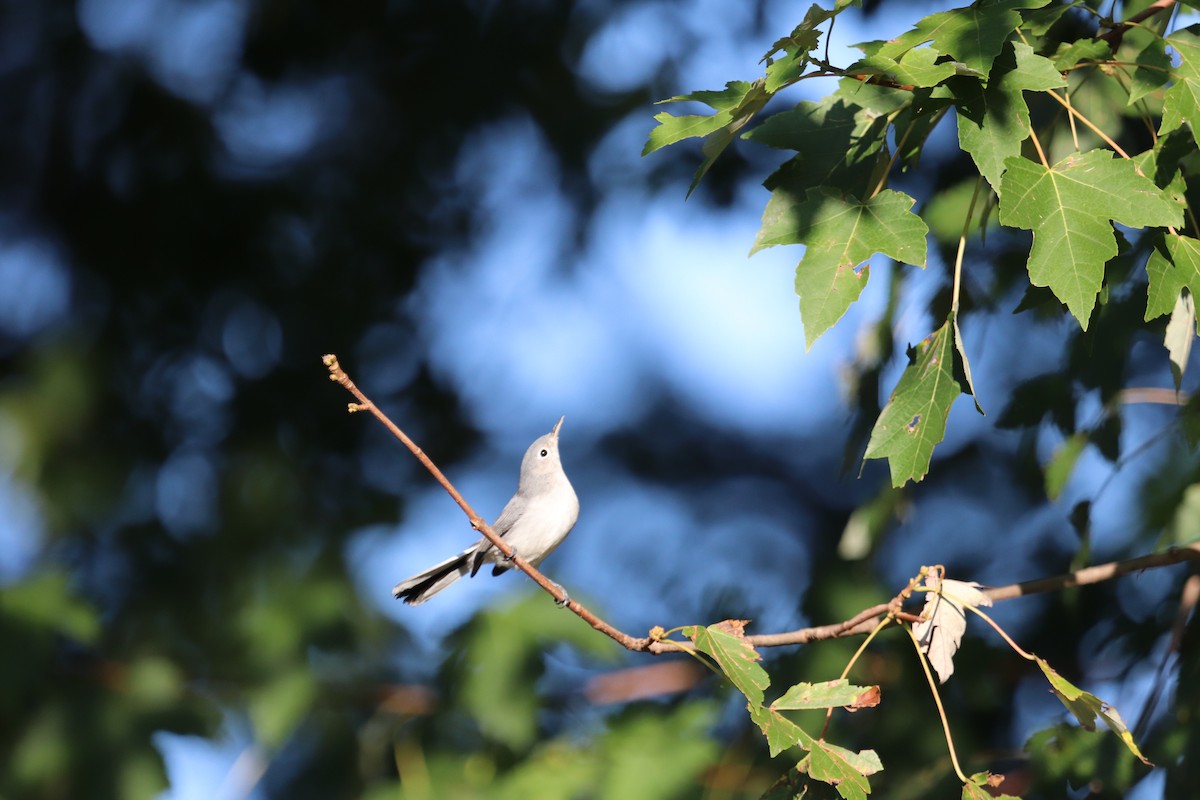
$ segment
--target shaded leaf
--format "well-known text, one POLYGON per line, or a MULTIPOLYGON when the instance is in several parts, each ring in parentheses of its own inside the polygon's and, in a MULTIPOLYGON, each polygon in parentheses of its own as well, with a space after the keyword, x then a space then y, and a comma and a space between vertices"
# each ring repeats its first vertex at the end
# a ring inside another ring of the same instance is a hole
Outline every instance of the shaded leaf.
POLYGON ((999 187, 1005 159, 1020 154, 1021 143, 1030 136, 1030 117, 1023 91, 1046 91, 1065 86, 1065 79, 1048 59, 1034 53, 1029 45, 1017 41, 997 58, 987 85, 966 77, 948 84, 959 99, 958 133, 960 146, 970 154, 980 172, 995 190, 999 187))
POLYGON ((803 197, 808 189, 825 185, 841 187, 848 194, 865 195, 870 189, 873 177, 881 161, 886 163, 886 118, 843 97, 832 95, 817 103, 803 101, 792 110, 775 114, 744 135, 747 139, 775 148, 795 150, 797 155, 769 177, 765 184, 773 193, 783 192, 792 197, 803 197))
POLYGON ((980 415, 985 415, 975 390, 969 362, 963 345, 961 332, 958 323, 958 313, 952 313, 951 318, 953 326, 955 353, 962 371, 965 384, 965 391, 972 396, 976 409, 980 415))
POLYGON ((1065 440, 1058 446, 1046 468, 1044 478, 1046 495, 1051 500, 1057 500, 1070 476, 1079 457, 1088 442, 1088 438, 1085 432, 1077 432, 1065 440))
POLYGON ((1159 245, 1153 249, 1147 263, 1148 288, 1147 305, 1144 321, 1149 321, 1165 314, 1173 314, 1177 306, 1179 296, 1183 288, 1188 288, 1194 297, 1200 292, 1200 241, 1190 237, 1166 234, 1159 245))
POLYGON ((953 375, 953 350, 951 340, 951 326, 948 320, 933 334, 910 350, 910 362, 874 427, 864 458, 888 458, 893 486, 899 487, 909 480, 919 481, 927 474, 934 446, 943 439, 950 406, 961 391, 953 375))
POLYGON ((811 188, 803 199, 782 191, 774 193, 763 214, 763 222, 752 252, 774 245, 803 243, 808 246, 797 268, 795 282, 808 348, 823 333, 835 324, 858 297, 869 276, 869 268, 856 269, 876 253, 882 253, 903 262, 923 266, 926 258, 926 226, 920 218, 911 212, 912 198, 889 189, 864 202, 811 188))
POLYGON ((1089 731, 1095 731, 1095 720, 1098 715, 1120 739, 1134 756, 1147 765, 1152 765, 1142 754, 1116 709, 1095 696, 1080 689, 1054 671, 1044 659, 1037 658, 1037 663, 1051 684, 1053 691, 1078 720, 1082 727, 1089 731))

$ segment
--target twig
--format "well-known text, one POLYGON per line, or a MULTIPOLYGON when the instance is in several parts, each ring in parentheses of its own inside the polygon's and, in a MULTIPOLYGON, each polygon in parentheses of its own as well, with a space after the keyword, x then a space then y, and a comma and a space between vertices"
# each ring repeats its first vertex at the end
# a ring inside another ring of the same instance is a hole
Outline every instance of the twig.
POLYGON ((994 601, 1005 600, 1034 594, 1099 583, 1133 572, 1176 564, 1186 561, 1200 560, 1200 542, 1180 547, 1174 547, 1164 551, 1122 561, 1116 561, 1084 568, 1073 572, 1052 577, 985 589, 984 594, 994 601))
POLYGON ((1149 6, 1128 19, 1115 24, 1110 31, 1095 38, 1107 42, 1114 54, 1119 47, 1126 31, 1161 11, 1172 9, 1176 4, 1176 0, 1157 0, 1149 6))
POLYGON ((412 452, 449 494, 466 514, 473 528, 484 536, 518 568, 559 601, 597 630, 609 636, 630 650, 646 650, 651 644, 650 639, 639 639, 624 633, 602 620, 576 601, 568 598, 566 592, 516 553, 510 545, 493 531, 490 525, 479 516, 426 454, 368 398, 358 388, 340 366, 335 355, 329 354, 322 358, 330 373, 330 378, 341 385, 358 399, 359 403, 350 405, 349 410, 353 412, 365 410, 369 411, 412 452))

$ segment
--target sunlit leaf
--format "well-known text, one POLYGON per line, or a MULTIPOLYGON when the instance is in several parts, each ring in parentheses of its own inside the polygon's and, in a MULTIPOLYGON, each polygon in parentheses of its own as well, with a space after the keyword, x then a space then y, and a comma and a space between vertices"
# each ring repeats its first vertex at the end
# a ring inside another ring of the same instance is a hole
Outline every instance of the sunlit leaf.
POLYGON ((877 706, 880 700, 879 686, 868 687, 852 685, 843 679, 817 683, 799 683, 789 688, 785 694, 771 703, 771 708, 778 710, 803 710, 808 709, 842 707, 856 709, 877 706))
POLYGON ((841 797, 847 800, 865 800, 871 789, 868 777, 882 770, 882 764, 876 753, 871 750, 855 752, 821 740, 813 740, 809 754, 799 764, 797 768, 816 779, 833 785, 841 797))
POLYGON ((713 657, 732 684, 747 697, 752 707, 762 705, 764 698, 763 690, 769 685, 769 678, 759 663, 761 656, 743 637, 744 620, 728 620, 706 627, 690 626, 683 629, 683 634, 693 641, 697 649, 713 657))
POLYGON ((794 746, 801 746, 808 748, 813 740, 803 729, 777 711, 765 706, 750 704, 748 707, 752 721, 761 729, 767 740, 770 754, 773 757, 794 746))
POLYGON ((1019 800, 1021 799, 1007 794, 996 794, 995 789, 1003 783, 1004 778, 1000 775, 996 775, 986 772, 971 775, 969 781, 963 786, 962 800, 1019 800))
POLYGON ((1032 230, 1035 236, 1028 264, 1030 281, 1037 286, 1047 286, 1064 302, 1085 330, 1102 284, 1105 263, 1118 253, 1112 220, 1132 227, 1180 225, 1183 210, 1127 160, 1115 160, 1112 154, 1098 149, 1080 154, 1072 154, 1050 168, 1017 156, 1006 160, 1000 193, 1000 220, 1004 224, 1032 230))
POLYGON ((702 91, 671 98, 662 102, 698 101, 713 107, 716 113, 710 116, 675 116, 665 112, 657 114, 654 119, 660 124, 651 131, 642 152, 645 156, 664 146, 689 138, 707 137, 702 147, 705 158, 698 169, 688 190, 689 196, 716 159, 732 140, 738 131, 763 108, 772 95, 765 87, 765 79, 760 79, 751 83, 740 81, 729 82, 724 91, 702 91))
POLYGON ((927 592, 922 613, 923 621, 913 624, 913 632, 930 664, 937 673, 942 684, 954 673, 953 657, 959 648, 966 628, 966 607, 990 606, 993 602, 978 588, 980 584, 949 579, 941 580, 932 574, 926 584, 935 590, 927 592))
POLYGON ((1200 24, 1173 32, 1166 40, 1179 56, 1182 62, 1172 75, 1172 85, 1165 93, 1161 124, 1159 130, 1160 134, 1165 134, 1187 123, 1196 141, 1200 144, 1200 24))

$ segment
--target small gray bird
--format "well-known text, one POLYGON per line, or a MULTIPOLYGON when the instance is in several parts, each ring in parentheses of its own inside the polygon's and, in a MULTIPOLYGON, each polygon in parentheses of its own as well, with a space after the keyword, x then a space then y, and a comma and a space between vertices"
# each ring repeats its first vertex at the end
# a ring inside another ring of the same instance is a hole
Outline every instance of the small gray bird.
MULTIPOLYGON (((510 545, 521 558, 536 566, 563 542, 575 524, 579 510, 578 499, 561 465, 558 447, 558 437, 564 418, 560 418, 550 433, 541 436, 530 445, 522 460, 517 491, 491 528, 510 545)), ((498 575, 511 568, 511 563, 486 537, 459 554, 397 584, 392 595, 410 605, 421 604, 468 573, 473 577, 485 562, 495 564, 491 574, 498 575)))

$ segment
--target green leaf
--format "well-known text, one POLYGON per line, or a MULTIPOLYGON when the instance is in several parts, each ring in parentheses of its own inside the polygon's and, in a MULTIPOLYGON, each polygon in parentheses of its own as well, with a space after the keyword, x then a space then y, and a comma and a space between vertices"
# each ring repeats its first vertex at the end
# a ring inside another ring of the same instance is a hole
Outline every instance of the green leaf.
POLYGON ((881 163, 886 163, 885 134, 888 119, 879 113, 835 95, 827 97, 820 103, 802 101, 792 110, 773 115, 746 134, 745 138, 771 147, 794 150, 798 154, 768 179, 765 185, 774 192, 781 191, 802 197, 807 189, 823 185, 838 186, 848 193, 863 195, 870 189, 873 177, 881 163))
POLYGON ((864 458, 888 458, 893 486, 899 487, 909 480, 919 481, 927 474, 934 446, 944 438, 946 422, 952 402, 961 391, 954 377, 951 324, 948 319, 937 331, 909 351, 911 360, 874 427, 864 458))
POLYGON ((1065 440, 1056 450, 1046 468, 1044 478, 1046 495, 1052 501, 1058 499, 1069 478, 1078 459, 1088 442, 1088 438, 1085 432, 1077 432, 1065 440))
POLYGON ((969 780, 963 787, 962 800, 1020 800, 1020 798, 1005 794, 996 795, 992 790, 997 786, 1001 785, 1004 779, 1002 775, 993 775, 987 772, 982 772, 971 776, 969 780))
POLYGON ((650 132, 641 156, 647 155, 664 146, 689 138, 707 135, 730 123, 734 117, 734 113, 753 88, 751 83, 743 81, 727 82, 725 90, 702 90, 686 95, 679 95, 660 101, 656 104, 691 101, 702 102, 719 113, 709 116, 692 115, 676 116, 664 111, 658 114, 654 118, 660 124, 650 132))
POLYGON ((844 707, 855 709, 877 706, 879 702, 879 686, 866 687, 852 685, 843 679, 817 683, 799 683, 789 688, 784 695, 772 702, 770 708, 778 710, 804 710, 822 708, 844 707))
POLYGON ((808 348, 822 334, 836 323, 859 296, 869 276, 869 267, 857 268, 878 252, 906 263, 923 266, 926 258, 926 225, 912 210, 913 198, 887 189, 866 202, 811 188, 803 199, 782 190, 773 194, 764 211, 762 225, 751 253, 773 245, 803 243, 807 248, 797 268, 795 281, 808 348))
POLYGON ((751 703, 748 707, 752 721, 761 729, 767 739, 770 756, 773 758, 783 751, 795 746, 802 746, 808 749, 814 740, 801 728, 778 712, 764 706, 751 703))
POLYGON ((758 663, 762 656, 744 639, 743 632, 745 621, 728 620, 707 627, 691 626, 683 628, 683 634, 693 641, 697 649, 713 658, 734 686, 747 697, 752 707, 762 705, 764 698, 763 691, 769 684, 768 675, 758 663))
POLYGON ((1095 719, 1098 715, 1122 741, 1133 755, 1145 764, 1152 765, 1142 754, 1134 741, 1131 733, 1126 727, 1117 710, 1095 696, 1080 689, 1054 671, 1044 659, 1036 658, 1037 662, 1051 685, 1054 692, 1064 704, 1075 716, 1082 727, 1089 731, 1095 731, 1095 719))
POLYGON ((827 10, 815 4, 811 6, 802 22, 787 36, 776 41, 760 61, 768 64, 766 72, 766 90, 772 93, 799 77, 808 62, 807 55, 819 45, 820 33, 815 30, 818 26, 835 17, 850 4, 845 0, 840 0, 833 10, 827 10))
POLYGON ((813 740, 810 752, 798 765, 799 771, 807 773, 814 778, 833 785, 841 796, 847 800, 865 800, 871 789, 868 777, 882 770, 882 764, 875 752, 868 750, 857 753, 821 740, 813 740))
POLYGON ((951 56, 970 70, 980 75, 990 72, 992 63, 1013 31, 1021 24, 1021 16, 1015 9, 1038 8, 1047 4, 1048 0, 984 0, 970 6, 933 14, 919 21, 912 30, 888 42, 874 42, 858 45, 869 56, 882 56, 897 60, 905 51, 931 41, 937 51, 951 56))
POLYGON ((65 636, 85 644, 96 642, 101 630, 101 623, 95 610, 71 593, 66 574, 56 571, 45 571, 33 575, 25 581, 7 586, 0 590, 0 617, 6 617, 33 627, 65 636))
POLYGON ((949 83, 959 100, 958 130, 960 146, 971 155, 978 168, 994 189, 999 186, 1005 159, 1020 154, 1021 143, 1030 136, 1030 117, 1023 91, 1046 91, 1065 86, 1065 80, 1049 60, 1034 53, 1028 45, 1018 42, 1007 48, 995 62, 989 81, 984 85, 972 78, 959 78, 949 83))
POLYGON ((946 60, 936 63, 942 55, 931 47, 921 47, 908 50, 897 60, 878 54, 866 57, 855 64, 855 71, 871 71, 887 76, 896 83, 918 87, 931 87, 958 73, 953 61, 946 60))
POLYGON ((701 149, 705 156, 688 189, 688 197, 718 157, 733 139, 737 132, 743 127, 766 105, 772 94, 765 89, 765 79, 759 79, 751 83, 739 81, 728 82, 724 91, 700 91, 687 95, 676 96, 660 102, 700 101, 715 109, 717 113, 711 116, 675 116, 665 111, 655 116, 659 126, 651 130, 642 152, 645 156, 664 146, 689 138, 707 137, 701 149))
POLYGON ((1194 138, 1200 144, 1200 25, 1194 25, 1171 34, 1166 40, 1180 57, 1181 63, 1172 76, 1173 84, 1165 93, 1159 134, 1165 134, 1186 122, 1191 130, 1194 138))
POLYGON ((951 316, 955 354, 958 359, 957 363, 961 368, 965 386, 960 387, 972 397, 977 411, 981 416, 986 416, 978 398, 973 382, 970 365, 966 354, 960 329, 958 323, 958 312, 952 312, 951 316))
POLYGON ((1116 160, 1106 151, 1096 150, 1081 154, 1073 154, 1049 168, 1016 156, 1006 160, 1000 191, 1000 219, 1003 224, 1035 231, 1028 267, 1031 282, 1037 286, 1048 286, 1068 307, 1085 331, 1101 287, 1105 263, 1117 253, 1117 244, 1110 220, 1132 227, 1181 225, 1183 210, 1127 160, 1116 160))
POLYGON ((1126 30, 1122 38, 1122 45, 1116 56, 1118 61, 1133 61, 1135 65, 1132 70, 1124 68, 1129 77, 1129 95, 1128 104, 1132 105, 1145 96, 1159 90, 1170 79, 1172 68, 1171 58, 1166 51, 1166 43, 1163 38, 1151 30, 1138 26, 1126 30))
POLYGON ((277 675, 267 684, 251 696, 248 710, 257 740, 269 748, 274 749, 281 747, 308 713, 317 695, 317 689, 312 674, 304 667, 277 675))
POLYGON ((1200 241, 1189 236, 1163 235, 1163 241, 1153 249, 1147 263, 1148 285, 1147 307, 1144 320, 1149 321, 1174 311, 1182 289, 1187 287, 1194 297, 1200 293, 1200 241))
POLYGON ((1083 61, 1091 62, 1108 60, 1112 56, 1111 47, 1106 41, 1095 39, 1083 39, 1072 42, 1060 44, 1052 59, 1055 70, 1063 71, 1068 70, 1083 61))

